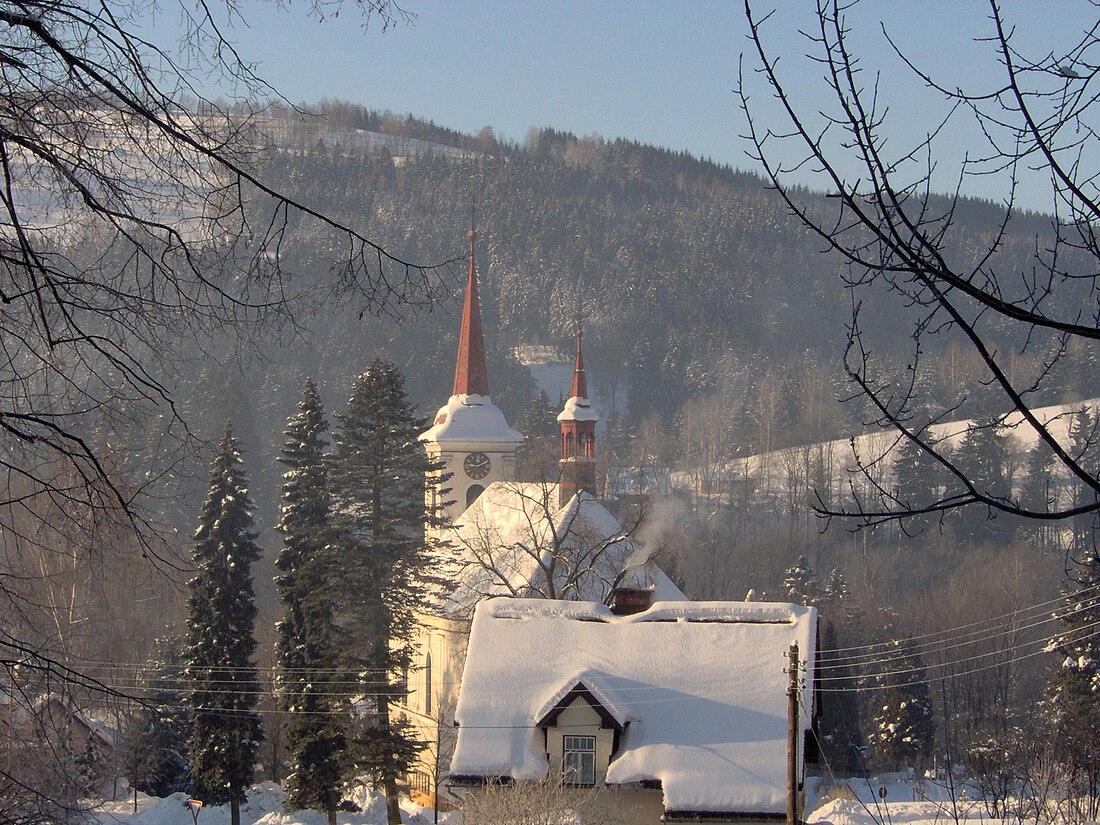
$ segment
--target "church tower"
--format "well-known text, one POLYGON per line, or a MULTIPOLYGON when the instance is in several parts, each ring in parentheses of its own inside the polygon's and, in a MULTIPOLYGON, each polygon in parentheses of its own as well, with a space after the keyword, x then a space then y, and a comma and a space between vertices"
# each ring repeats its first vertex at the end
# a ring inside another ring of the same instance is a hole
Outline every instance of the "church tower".
POLYGON ((475 259, 476 232, 472 227, 469 232, 469 268, 452 395, 436 415, 432 427, 420 436, 430 457, 441 461, 451 479, 444 485, 451 490, 445 496, 452 502, 446 509, 447 516, 453 520, 462 514, 492 482, 514 480, 517 449, 524 437, 509 426, 503 414, 493 403, 490 397, 477 286, 475 259))
POLYGON ((560 502, 563 506, 577 492, 584 490, 595 493, 596 439, 595 429, 599 416, 589 405, 586 375, 581 345, 582 331, 577 329, 577 345, 572 385, 570 395, 557 419, 561 426, 561 457, 559 463, 561 472, 560 493, 560 502))

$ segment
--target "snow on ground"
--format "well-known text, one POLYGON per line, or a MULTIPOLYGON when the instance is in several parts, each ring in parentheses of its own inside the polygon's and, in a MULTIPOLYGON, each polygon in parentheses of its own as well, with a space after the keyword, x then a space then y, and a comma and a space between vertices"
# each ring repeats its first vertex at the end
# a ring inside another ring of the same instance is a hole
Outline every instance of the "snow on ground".
MULTIPOLYGON (((138 811, 133 810, 133 797, 124 795, 118 800, 105 801, 95 812, 95 821, 102 825, 193 825, 192 816, 186 805, 187 795, 179 792, 161 800, 138 793, 138 811)), ((327 825, 326 813, 311 810, 288 813, 282 809, 286 793, 275 783, 265 782, 251 787, 247 802, 241 806, 241 825, 327 825)), ((361 786, 351 800, 362 809, 361 813, 339 812, 338 825, 386 825, 386 804, 382 795, 361 786)), ((198 817, 198 825, 230 825, 230 812, 227 806, 203 806, 198 817)), ((433 822, 432 810, 402 799, 403 822, 414 824, 433 822)), ((446 823, 449 816, 441 812, 439 822, 446 823)))
POLYGON ((955 822, 982 823, 1003 823, 1000 819, 991 818, 973 790, 963 786, 956 786, 953 803, 951 791, 944 782, 927 779, 913 780, 902 774, 887 774, 863 779, 850 779, 845 784, 826 787, 808 784, 808 811, 805 818, 810 825, 948 825, 955 822), (880 796, 882 788, 886 791, 885 799, 880 796))

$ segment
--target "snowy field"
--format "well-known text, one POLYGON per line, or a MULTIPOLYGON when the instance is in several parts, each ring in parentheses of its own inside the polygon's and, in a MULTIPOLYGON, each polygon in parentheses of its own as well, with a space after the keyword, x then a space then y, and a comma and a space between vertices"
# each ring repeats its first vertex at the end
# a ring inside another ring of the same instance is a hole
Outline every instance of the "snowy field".
MULTIPOLYGON (((833 786, 812 778, 808 782, 808 810, 804 817, 810 825, 947 825, 959 822, 977 825, 1004 821, 989 817, 985 808, 966 787, 957 787, 953 804, 949 790, 944 784, 927 780, 916 782, 896 773, 862 780, 851 780, 844 786, 833 786), (882 787, 887 791, 885 801, 880 796, 882 787)), ((102 825, 192 825, 192 817, 186 806, 186 794, 177 794, 161 799, 138 794, 138 812, 133 811, 133 797, 106 802, 97 810, 95 820, 102 825)), ((262 783, 253 787, 241 813, 242 825, 327 825, 327 815, 312 811, 285 813, 281 807, 286 794, 274 783, 262 783)), ((354 800, 365 810, 356 814, 341 812, 338 816, 338 825, 386 825, 386 811, 384 797, 364 789, 354 800)), ((433 812, 403 799, 403 823, 428 825, 433 822, 433 812)), ((229 807, 206 806, 201 810, 197 825, 230 825, 229 807)), ((461 825, 461 815, 441 813, 438 820, 447 825, 461 825)))

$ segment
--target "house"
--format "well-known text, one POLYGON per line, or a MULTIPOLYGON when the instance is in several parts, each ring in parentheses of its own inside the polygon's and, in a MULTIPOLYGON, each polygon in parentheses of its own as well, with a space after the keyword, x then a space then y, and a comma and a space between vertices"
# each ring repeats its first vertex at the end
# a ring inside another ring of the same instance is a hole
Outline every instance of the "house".
POLYGON ((10 691, 0 687, 0 769, 11 772, 9 785, 14 788, 31 777, 36 781, 46 780, 59 799, 73 799, 95 789, 111 769, 113 751, 117 741, 117 732, 103 720, 104 713, 81 709, 65 696, 53 693, 32 697, 15 688, 10 691))
POLYGON ((406 676, 407 697, 396 709, 427 745, 407 777, 414 796, 425 804, 433 804, 445 786, 454 732, 453 715, 464 664, 471 614, 480 600, 499 596, 607 602, 614 591, 643 599, 684 600, 683 595, 613 515, 595 498, 597 413, 590 405, 579 331, 571 391, 558 418, 561 428, 560 478, 552 482, 525 482, 516 478, 517 451, 524 441, 492 400, 486 367, 475 261, 475 231, 469 231, 470 260, 452 394, 439 409, 430 428, 419 437, 427 453, 440 465, 445 484, 427 484, 429 512, 444 510, 450 523, 441 536, 452 551, 439 560, 441 575, 453 585, 432 610, 417 615, 417 663, 406 676))
POLYGON ((566 784, 607 787, 607 803, 631 822, 735 822, 786 817, 788 647, 796 642, 806 669, 800 693, 799 739, 806 740, 817 712, 814 685, 817 615, 814 608, 776 603, 661 601, 640 612, 620 616, 602 603, 493 598, 476 606, 456 713, 457 738, 449 780, 475 794, 485 782, 538 780, 559 769, 566 784))

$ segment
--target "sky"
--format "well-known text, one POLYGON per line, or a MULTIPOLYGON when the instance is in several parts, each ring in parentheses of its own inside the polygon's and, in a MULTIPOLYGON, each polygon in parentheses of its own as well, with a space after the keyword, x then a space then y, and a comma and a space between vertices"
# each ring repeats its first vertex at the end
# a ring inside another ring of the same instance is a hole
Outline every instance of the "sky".
MULTIPOLYGON (((695 0, 691 2, 539 0, 401 0, 412 18, 384 29, 376 16, 366 23, 353 2, 330 7, 322 20, 305 5, 243 0, 241 17, 227 31, 244 58, 256 62, 259 74, 292 103, 339 97, 372 108, 412 114, 468 133, 490 124, 498 136, 521 142, 531 128, 548 126, 582 135, 626 138, 679 150, 744 169, 759 168, 746 153, 745 120, 735 91, 743 53, 752 58, 744 7, 738 1, 695 0)), ((868 0, 849 12, 854 41, 869 76, 875 75, 890 103, 888 125, 899 146, 933 128, 938 103, 923 91, 887 42, 883 26, 907 54, 949 85, 993 86, 997 59, 990 46, 975 40, 993 32, 985 3, 974 0, 875 3, 868 0)), ((812 25, 812 2, 797 0, 780 4, 764 30, 797 101, 811 112, 820 100, 819 67, 803 59, 809 45, 798 29, 812 25)), ((1017 26, 1020 43, 1037 50, 1057 48, 1042 39, 1077 30, 1096 15, 1085 1, 1006 2, 1005 15, 1017 26), (1039 25, 1054 18, 1059 26, 1039 25)), ((767 125, 783 126, 760 77, 746 68, 753 100, 767 125)), ((942 155, 947 160, 977 138, 963 134, 945 137, 942 155)), ((967 186, 974 195, 998 197, 997 185, 984 179, 967 186)), ((156 24, 161 34, 173 32, 173 6, 164 5, 156 24)), ((955 185, 952 172, 942 169, 944 189, 955 185)), ((754 4, 762 15, 778 5, 773 1, 754 4)))

